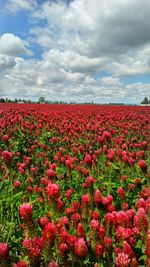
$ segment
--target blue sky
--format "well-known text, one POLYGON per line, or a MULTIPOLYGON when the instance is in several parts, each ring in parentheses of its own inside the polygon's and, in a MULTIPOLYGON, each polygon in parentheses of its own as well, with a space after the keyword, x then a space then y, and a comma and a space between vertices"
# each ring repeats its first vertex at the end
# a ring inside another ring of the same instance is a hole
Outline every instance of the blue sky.
POLYGON ((150 2, 146 0, 118 0, 114 1, 96 0, 76 0, 72 1, 66 0, 51 1, 37 0, 0 0, 0 97, 19 98, 23 97, 27 99, 37 100, 41 95, 47 99, 83 102, 93 101, 97 103, 122 102, 127 103, 140 103, 146 95, 150 99, 150 15, 150 2))

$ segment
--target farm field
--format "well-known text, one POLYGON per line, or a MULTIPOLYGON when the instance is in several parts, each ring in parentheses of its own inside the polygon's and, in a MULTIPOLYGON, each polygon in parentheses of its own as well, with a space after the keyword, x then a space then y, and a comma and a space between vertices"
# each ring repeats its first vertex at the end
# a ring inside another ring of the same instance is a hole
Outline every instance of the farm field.
POLYGON ((68 266, 111 267, 150 266, 150 107, 130 106, 76 105, 0 104, 0 267, 49 267, 68 266))

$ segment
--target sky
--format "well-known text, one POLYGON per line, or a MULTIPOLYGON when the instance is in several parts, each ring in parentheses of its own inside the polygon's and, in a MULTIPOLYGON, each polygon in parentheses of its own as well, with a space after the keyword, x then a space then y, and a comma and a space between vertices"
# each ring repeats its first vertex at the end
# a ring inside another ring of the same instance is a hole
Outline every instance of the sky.
POLYGON ((16 98, 38 100, 42 95, 46 100, 59 101, 74 101, 78 102, 113 103, 138 104, 142 101, 145 96, 150 98, 150 0, 54 0, 0 0, 0 97, 15 99, 16 98))

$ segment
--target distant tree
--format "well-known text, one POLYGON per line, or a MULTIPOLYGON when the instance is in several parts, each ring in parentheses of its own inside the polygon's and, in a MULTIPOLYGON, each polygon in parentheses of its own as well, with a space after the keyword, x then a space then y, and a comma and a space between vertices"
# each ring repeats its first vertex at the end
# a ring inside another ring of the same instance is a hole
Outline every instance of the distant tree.
POLYGON ((0 103, 5 103, 5 99, 4 98, 0 98, 0 103))
POLYGON ((150 98, 148 103, 150 104, 150 98))
POLYGON ((141 103, 142 104, 148 104, 149 102, 149 101, 147 97, 145 97, 141 103))
POLYGON ((39 96, 39 103, 45 103, 45 97, 41 96, 40 98, 39 96))

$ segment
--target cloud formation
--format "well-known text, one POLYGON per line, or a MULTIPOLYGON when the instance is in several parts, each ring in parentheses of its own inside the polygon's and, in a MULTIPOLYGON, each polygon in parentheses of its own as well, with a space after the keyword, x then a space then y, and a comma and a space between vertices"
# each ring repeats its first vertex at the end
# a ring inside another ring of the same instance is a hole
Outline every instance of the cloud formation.
POLYGON ((31 54, 31 52, 27 49, 23 43, 23 42, 19 37, 14 35, 15 34, 9 33, 5 33, 1 36, 0 37, 0 54, 2 54, 10 56, 19 56, 25 54, 31 54))
POLYGON ((9 94, 21 97, 23 92, 24 97, 33 99, 43 95, 48 99, 58 100, 57 99, 82 101, 109 102, 117 102, 136 103, 140 102, 143 97, 148 94, 149 84, 139 83, 125 84, 121 81, 123 77, 148 74, 150 73, 150 2, 146 0, 118 0, 114 1, 96 0, 77 0, 71 1, 67 6, 66 1, 46 1, 8 0, 5 7, 10 12, 18 12, 21 10, 33 11, 28 13, 28 17, 30 24, 26 41, 31 47, 27 48, 24 41, 18 36, 11 33, 5 33, 1 36, 0 43, 0 67, 3 71, 3 75, 1 81, 1 92, 7 92, 10 84, 14 84, 13 92, 9 88, 9 94), (31 55, 31 49, 34 53, 34 46, 40 47, 41 54, 37 56, 31 55), (23 55, 30 55, 31 59, 23 58, 23 55))
POLYGON ((23 10, 21 9, 31 11, 32 9, 36 7, 36 1, 34 0, 18 0, 20 1, 16 0, 8 0, 5 7, 8 11, 13 12, 17 12, 19 10, 23 10))

